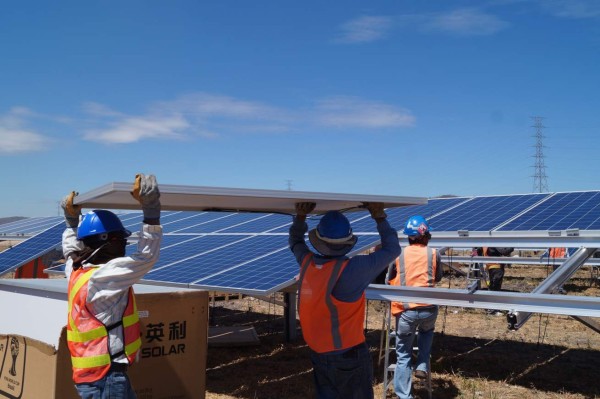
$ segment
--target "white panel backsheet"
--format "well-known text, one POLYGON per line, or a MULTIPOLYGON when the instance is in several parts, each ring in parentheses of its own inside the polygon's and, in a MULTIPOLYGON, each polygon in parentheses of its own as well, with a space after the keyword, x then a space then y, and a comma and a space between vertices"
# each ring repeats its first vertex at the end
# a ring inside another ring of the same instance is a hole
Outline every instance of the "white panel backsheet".
MULTIPOLYGON (((294 203, 307 201, 316 203, 315 214, 321 214, 330 210, 346 210, 357 209, 364 202, 383 202, 386 208, 426 204, 427 198, 415 197, 328 193, 292 191, 288 190, 267 190, 171 185, 160 184, 159 188, 161 192, 161 204, 163 210, 185 210, 196 211, 219 210, 264 212, 276 212, 294 214, 294 203)), ((76 197, 75 203, 86 208, 121 209, 140 209, 139 205, 130 194, 132 183, 115 183, 108 184, 76 197)))

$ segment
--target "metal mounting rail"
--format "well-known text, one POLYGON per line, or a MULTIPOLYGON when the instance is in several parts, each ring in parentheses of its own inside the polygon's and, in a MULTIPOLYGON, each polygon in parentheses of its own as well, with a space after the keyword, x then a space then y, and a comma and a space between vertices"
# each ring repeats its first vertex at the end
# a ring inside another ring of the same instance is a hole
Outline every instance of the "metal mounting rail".
MULTIPOLYGON (((496 263, 507 264, 530 265, 538 265, 543 266, 562 265, 569 258, 564 258, 532 257, 489 257, 473 256, 475 257, 467 256, 454 256, 442 255, 442 261, 445 263, 462 263, 466 264, 473 263, 496 263)), ((585 261, 585 265, 596 266, 600 266, 600 258, 591 258, 585 261)))
POLYGON ((573 228, 573 230, 551 231, 497 232, 473 232, 469 231, 447 232, 433 232, 429 245, 436 247, 463 248, 469 248, 485 246, 490 247, 516 247, 524 249, 529 248, 539 249, 540 248, 561 247, 576 248, 580 247, 595 248, 600 248, 600 231, 581 231, 573 228))
POLYGON ((391 286, 372 284, 366 289, 366 298, 374 300, 426 303, 431 304, 473 308, 505 310, 514 314, 521 312, 557 314, 575 316, 600 317, 600 297, 594 297, 507 292, 497 291, 476 291, 468 294, 467 290, 435 288, 407 287, 391 286))

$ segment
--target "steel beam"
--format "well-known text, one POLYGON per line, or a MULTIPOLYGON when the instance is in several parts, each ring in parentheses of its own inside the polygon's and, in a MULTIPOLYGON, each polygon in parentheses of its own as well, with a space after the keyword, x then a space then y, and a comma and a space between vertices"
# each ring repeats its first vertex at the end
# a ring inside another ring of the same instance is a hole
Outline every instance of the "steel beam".
MULTIPOLYGON (((551 293, 566 282, 588 259, 596 250, 595 248, 580 248, 557 269, 552 273, 537 287, 532 292, 532 294, 547 294, 551 293)), ((510 329, 515 330, 519 329, 531 316, 531 312, 527 312, 511 311, 507 316, 507 320, 510 329)), ((572 316, 591 316, 589 315, 581 315, 569 314, 572 316)))
MULTIPOLYGON (((452 256, 444 255, 441 260, 445 263, 461 263, 465 264, 476 263, 495 263, 508 264, 531 265, 549 266, 553 265, 558 266, 563 264, 568 258, 528 257, 489 257, 473 256, 475 257, 467 256, 452 256)), ((585 265, 596 266, 600 266, 600 258, 590 258, 585 263, 585 265)))
POLYGON ((600 231, 563 230, 561 231, 497 231, 475 232, 464 231, 452 232, 432 232, 432 238, 428 245, 436 247, 463 248, 470 248, 486 246, 489 247, 506 247, 533 248, 537 249, 542 248, 558 247, 577 248, 581 247, 592 248, 600 248, 600 231))
POLYGON ((509 312, 529 312, 592 317, 600 317, 600 298, 594 297, 506 292, 498 291, 477 291, 470 293, 465 290, 455 289, 411 287, 382 285, 371 284, 367 289, 366 293, 367 299, 402 302, 412 302, 472 308, 505 310, 509 312))

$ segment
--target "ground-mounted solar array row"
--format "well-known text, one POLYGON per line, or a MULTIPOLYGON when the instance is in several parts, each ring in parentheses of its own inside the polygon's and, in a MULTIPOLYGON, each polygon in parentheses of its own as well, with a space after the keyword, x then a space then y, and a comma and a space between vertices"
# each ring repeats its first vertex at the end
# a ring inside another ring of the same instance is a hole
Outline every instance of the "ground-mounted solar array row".
MULTIPOLYGON (((288 247, 287 233, 292 221, 291 215, 260 213, 167 211, 160 214, 164 233, 159 261, 143 280, 156 284, 183 285, 216 289, 239 290, 268 293, 292 282, 298 270, 298 266, 288 247)), ((390 224, 400 232, 410 216, 418 214, 427 218, 433 231, 538 231, 571 229, 600 230, 600 191, 566 193, 442 198, 431 199, 427 204, 386 210, 390 224)), ((27 234, 53 221, 51 228, 0 254, 0 274, 17 267, 59 245, 64 225, 61 217, 26 219, 0 226, 0 234, 7 231, 27 234)), ((358 240, 355 250, 370 248, 379 241, 375 222, 366 210, 346 213, 358 240)), ((135 233, 140 229, 143 218, 141 211, 119 214, 125 227, 135 233)), ((311 216, 306 220, 310 230, 318 224, 320 217, 311 216)), ((135 242, 128 246, 129 253, 135 250, 135 242)))
POLYGON ((60 242, 64 229, 65 229, 62 219, 59 223, 38 234, 30 239, 21 242, 11 247, 0 253, 0 276, 4 274, 12 271, 24 264, 46 254, 50 251, 60 246, 60 242))

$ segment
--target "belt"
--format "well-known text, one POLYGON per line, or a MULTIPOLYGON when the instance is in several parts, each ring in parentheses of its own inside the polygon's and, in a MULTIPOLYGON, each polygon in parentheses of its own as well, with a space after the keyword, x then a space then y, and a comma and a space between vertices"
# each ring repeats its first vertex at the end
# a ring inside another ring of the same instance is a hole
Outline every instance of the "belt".
POLYGON ((128 364, 124 363, 114 362, 112 362, 110 368, 111 371, 118 372, 126 373, 128 369, 128 364))

